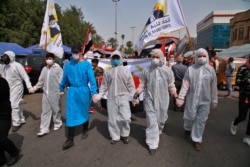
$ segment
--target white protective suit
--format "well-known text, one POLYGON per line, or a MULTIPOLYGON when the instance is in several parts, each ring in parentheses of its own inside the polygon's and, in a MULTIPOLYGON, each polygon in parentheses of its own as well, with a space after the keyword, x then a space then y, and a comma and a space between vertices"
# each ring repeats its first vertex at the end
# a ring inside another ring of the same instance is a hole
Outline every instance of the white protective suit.
POLYGON ((63 72, 62 68, 56 63, 54 63, 50 68, 47 66, 43 67, 37 83, 33 88, 36 90, 43 87, 42 109, 41 120, 40 128, 40 132, 48 132, 50 127, 51 117, 53 113, 53 118, 54 128, 59 128, 62 126, 61 113, 61 99, 59 89, 59 84, 62 78, 63 72))
MULTIPOLYGON (((104 73, 102 82, 101 86, 99 90, 99 97, 103 97, 107 90, 108 92, 107 106, 108 110, 108 129, 112 140, 120 140, 120 137, 128 137, 130 133, 131 112, 129 102, 129 96, 132 96, 135 91, 135 87, 132 75, 130 70, 126 67, 122 65, 122 60, 117 67, 114 67, 114 66, 104 73)), ((118 55, 121 61, 122 59, 121 54, 119 51, 114 51, 111 56, 111 60, 114 55, 118 55)))
POLYGON ((166 61, 164 55, 160 49, 155 49, 151 51, 151 55, 157 54, 160 58, 160 62, 159 66, 155 66, 152 62, 150 68, 143 70, 140 77, 140 83, 137 89, 137 93, 139 94, 145 91, 144 98, 144 108, 146 112, 147 125, 146 134, 146 142, 150 149, 157 149, 159 144, 159 135, 161 134, 168 116, 169 100, 170 99, 169 92, 174 95, 176 92, 175 84, 174 83, 175 79, 171 68, 166 66, 166 61))
POLYGON ((179 99, 185 99, 185 106, 183 120, 184 118, 184 129, 187 131, 191 131, 191 137, 193 142, 197 142, 202 143, 202 137, 207 119, 210 111, 210 107, 211 103, 216 104, 218 103, 217 90, 217 79, 216 74, 214 68, 209 65, 209 58, 208 54, 206 50, 202 48, 197 50, 195 57, 195 64, 188 68, 183 79, 182 87, 180 92, 178 96, 179 99), (205 64, 200 64, 198 58, 200 54, 206 55, 206 60, 205 64))
POLYGON ((7 80, 10 87, 10 98, 12 110, 12 122, 13 126, 19 126, 23 123, 25 123, 25 118, 23 114, 23 112, 20 105, 20 102, 22 98, 24 89, 23 86, 23 79, 25 82, 26 86, 28 89, 32 87, 30 80, 23 66, 19 63, 15 61, 15 53, 11 51, 7 51, 3 54, 7 54, 8 55, 10 59, 10 63, 9 64, 5 64, 3 70, 3 77, 7 80))

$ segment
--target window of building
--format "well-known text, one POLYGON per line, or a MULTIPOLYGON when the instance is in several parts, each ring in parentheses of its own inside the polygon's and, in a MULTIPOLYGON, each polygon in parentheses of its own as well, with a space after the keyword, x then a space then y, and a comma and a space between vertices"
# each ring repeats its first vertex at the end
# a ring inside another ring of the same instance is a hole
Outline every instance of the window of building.
POLYGON ((234 34, 234 40, 237 40, 237 29, 235 29, 234 34))
POLYGON ((244 28, 239 28, 239 40, 243 40, 244 32, 244 28))

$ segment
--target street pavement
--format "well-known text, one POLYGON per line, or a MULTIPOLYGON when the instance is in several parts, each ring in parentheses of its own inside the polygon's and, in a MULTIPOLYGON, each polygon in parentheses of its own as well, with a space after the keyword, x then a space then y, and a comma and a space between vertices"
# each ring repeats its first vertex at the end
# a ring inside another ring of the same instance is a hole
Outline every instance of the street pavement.
MULTIPOLYGON (((237 100, 238 92, 234 91, 234 98, 230 99, 223 98, 227 91, 219 91, 219 101, 218 108, 211 111, 206 126, 201 151, 195 151, 190 140, 184 139, 182 112, 174 112, 170 105, 169 113, 169 117, 166 123, 163 133, 160 137, 160 142, 159 147, 155 155, 149 155, 145 141, 145 133, 146 123, 145 114, 143 111, 132 114, 130 144, 125 144, 121 142, 114 145, 110 145, 110 139, 107 126, 107 111, 96 111, 90 115, 90 127, 88 139, 81 139, 81 129, 78 127, 75 137, 75 146, 67 150, 62 150, 62 145, 65 140, 65 125, 59 131, 53 131, 53 127, 48 135, 38 138, 36 134, 39 130, 41 109, 42 93, 38 93, 24 96, 24 104, 22 104, 26 118, 26 122, 17 133, 10 132, 9 136, 13 141, 22 151, 23 156, 15 166, 20 167, 100 167, 250 167, 250 147, 243 143, 242 140, 246 129, 247 121, 241 123, 238 127, 238 133, 234 136, 231 135, 229 130, 231 122, 238 114, 237 100)), ((63 97, 63 118, 65 114, 65 97, 63 97)))

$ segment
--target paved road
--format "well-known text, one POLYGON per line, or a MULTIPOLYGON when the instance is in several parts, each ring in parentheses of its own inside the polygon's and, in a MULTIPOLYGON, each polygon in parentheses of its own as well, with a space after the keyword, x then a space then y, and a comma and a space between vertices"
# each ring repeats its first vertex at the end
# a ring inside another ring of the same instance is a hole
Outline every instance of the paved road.
MULTIPOLYGON (((229 129, 231 122, 238 113, 237 104, 237 98, 229 99, 222 98, 227 93, 222 91, 219 98, 219 107, 211 112, 209 117, 204 135, 204 139, 201 152, 197 152, 193 148, 190 140, 185 140, 183 136, 183 130, 182 126, 183 122, 181 112, 173 112, 170 107, 169 113, 169 117, 162 135, 160 137, 160 143, 159 148, 154 156, 148 154, 147 148, 145 144, 145 130, 146 124, 144 112, 139 112, 132 115, 133 120, 131 124, 131 142, 127 145, 120 142, 115 145, 111 145, 107 127, 107 113, 95 111, 91 116, 89 137, 83 141, 81 137, 79 129, 75 137, 75 146, 65 151, 61 149, 62 145, 65 140, 65 129, 64 127, 57 131, 52 130, 50 134, 39 138, 36 135, 39 129, 41 108, 41 102, 42 94, 38 93, 31 95, 25 95, 24 99, 27 103, 22 106, 28 121, 17 133, 10 133, 10 137, 22 150, 23 156, 16 165, 22 167, 70 167, 68 166, 76 167, 80 166, 87 167, 162 167, 250 167, 250 147, 243 143, 242 139, 245 133, 246 121, 241 124, 238 128, 238 133, 235 137, 230 134, 229 129)), ((233 93, 237 96, 237 92, 233 93)))

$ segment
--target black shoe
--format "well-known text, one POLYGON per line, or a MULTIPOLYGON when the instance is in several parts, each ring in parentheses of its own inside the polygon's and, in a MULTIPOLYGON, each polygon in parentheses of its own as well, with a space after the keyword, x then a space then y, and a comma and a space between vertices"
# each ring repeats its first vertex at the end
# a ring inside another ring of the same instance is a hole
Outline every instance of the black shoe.
POLYGON ((71 140, 66 140, 62 147, 63 150, 65 150, 73 146, 74 146, 74 142, 71 140))
POLYGON ((81 139, 86 139, 88 136, 88 131, 83 131, 82 134, 81 139))
POLYGON ((9 160, 7 161, 7 165, 10 166, 14 165, 15 164, 19 161, 22 156, 20 153, 22 151, 18 150, 18 152, 15 156, 11 156, 9 160))
POLYGON ((115 144, 120 141, 118 140, 111 140, 110 143, 114 145, 115 144))
POLYGON ((129 138, 127 137, 121 137, 122 140, 124 144, 128 144, 129 142, 129 138))
POLYGON ((18 126, 13 126, 12 128, 12 132, 15 132, 19 130, 21 126, 20 125, 18 126))
POLYGON ((155 154, 157 149, 149 149, 149 153, 150 155, 154 155, 155 154))

